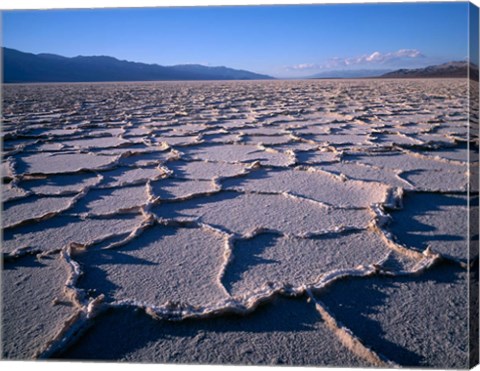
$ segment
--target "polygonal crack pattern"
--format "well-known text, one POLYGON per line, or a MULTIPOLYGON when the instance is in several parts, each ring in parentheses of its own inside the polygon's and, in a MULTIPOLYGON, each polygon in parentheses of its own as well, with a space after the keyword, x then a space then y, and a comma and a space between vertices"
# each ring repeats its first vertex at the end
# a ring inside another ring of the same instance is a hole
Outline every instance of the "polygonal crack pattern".
POLYGON ((195 82, 34 85, 8 85, 4 87, 2 122, 3 158, 1 163, 3 212, 3 357, 12 359, 52 357, 147 362, 181 362, 350 366, 408 366, 462 368, 467 366, 467 199, 478 196, 478 188, 468 195, 468 150, 478 147, 478 137, 469 138, 466 79, 330 81, 195 82))

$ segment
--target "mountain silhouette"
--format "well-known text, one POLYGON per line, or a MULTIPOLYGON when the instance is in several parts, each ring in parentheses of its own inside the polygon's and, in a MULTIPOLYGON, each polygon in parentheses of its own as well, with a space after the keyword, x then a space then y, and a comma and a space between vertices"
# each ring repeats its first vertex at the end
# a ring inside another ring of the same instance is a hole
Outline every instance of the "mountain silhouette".
POLYGON ((438 65, 429 66, 424 68, 412 69, 401 69, 384 74, 380 77, 385 78, 451 78, 460 77, 467 78, 468 74, 468 70, 470 70, 470 78, 478 81, 478 68, 475 64, 464 61, 454 61, 438 65))
POLYGON ((5 83, 73 82, 98 82, 121 81, 154 81, 161 80, 165 81, 182 80, 239 80, 272 79, 272 77, 243 70, 238 70, 226 67, 211 67, 193 64, 188 65, 165 66, 126 61, 107 56, 79 56, 70 58, 48 53, 37 54, 27 53, 8 48, 3 48, 3 78, 5 83))

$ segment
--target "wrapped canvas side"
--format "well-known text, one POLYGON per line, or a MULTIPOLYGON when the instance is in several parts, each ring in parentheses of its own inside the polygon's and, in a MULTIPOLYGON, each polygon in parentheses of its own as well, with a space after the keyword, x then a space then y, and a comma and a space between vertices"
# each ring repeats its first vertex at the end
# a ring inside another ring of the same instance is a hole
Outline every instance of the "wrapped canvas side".
POLYGON ((477 365, 479 361, 479 246, 479 198, 478 194, 479 186, 479 73, 478 69, 479 63, 479 8, 470 3, 469 12, 469 120, 469 205, 469 271, 469 308, 470 324, 469 328, 470 344, 470 367, 477 365))

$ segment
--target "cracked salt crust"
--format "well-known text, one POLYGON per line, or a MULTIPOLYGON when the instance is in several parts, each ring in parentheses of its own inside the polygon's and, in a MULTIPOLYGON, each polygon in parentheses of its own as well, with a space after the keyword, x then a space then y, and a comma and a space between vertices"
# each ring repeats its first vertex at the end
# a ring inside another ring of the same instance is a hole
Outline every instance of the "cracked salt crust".
POLYGON ((467 305, 459 296, 467 287, 465 276, 466 259, 467 141, 478 150, 478 138, 466 137, 467 80, 376 80, 93 84, 6 86, 4 90, 2 186, 5 272, 4 307, 8 324, 3 355, 8 358, 64 356, 85 359, 195 362, 357 366, 434 365, 461 367, 466 363, 466 336, 462 337, 467 305), (422 346, 412 346, 410 322, 423 329, 422 346), (363 295, 353 310, 340 306, 356 295, 370 292, 372 281, 375 296, 363 295), (112 348, 90 338, 114 341, 112 348), (430 348, 437 358, 423 352, 430 348), (255 341, 255 349, 244 345, 255 341))

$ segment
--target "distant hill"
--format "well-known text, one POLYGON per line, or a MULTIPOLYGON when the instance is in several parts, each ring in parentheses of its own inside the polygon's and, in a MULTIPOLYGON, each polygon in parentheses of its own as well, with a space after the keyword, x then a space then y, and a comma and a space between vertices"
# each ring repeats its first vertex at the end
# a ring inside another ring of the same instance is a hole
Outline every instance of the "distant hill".
POLYGON ((315 79, 330 78, 357 78, 376 77, 380 76, 386 73, 392 71, 387 69, 377 70, 370 70, 366 69, 364 70, 337 70, 321 72, 311 76, 309 78, 315 79))
POLYGON ((70 58, 52 54, 37 54, 27 53, 8 48, 3 48, 3 77, 5 83, 56 82, 97 82, 120 81, 193 80, 240 80, 273 79, 272 77, 243 70, 238 70, 225 67, 210 67, 199 65, 188 65, 166 66, 125 61, 106 56, 79 56, 70 58))
MULTIPOLYGON (((412 69, 401 69, 384 74, 380 77, 385 78, 458 78, 460 77, 467 78, 468 74, 469 63, 465 61, 457 61, 453 62, 450 62, 438 65, 430 66, 424 68, 412 69)), ((470 64, 471 71, 469 76, 474 79, 478 79, 478 67, 473 64, 470 64)))

